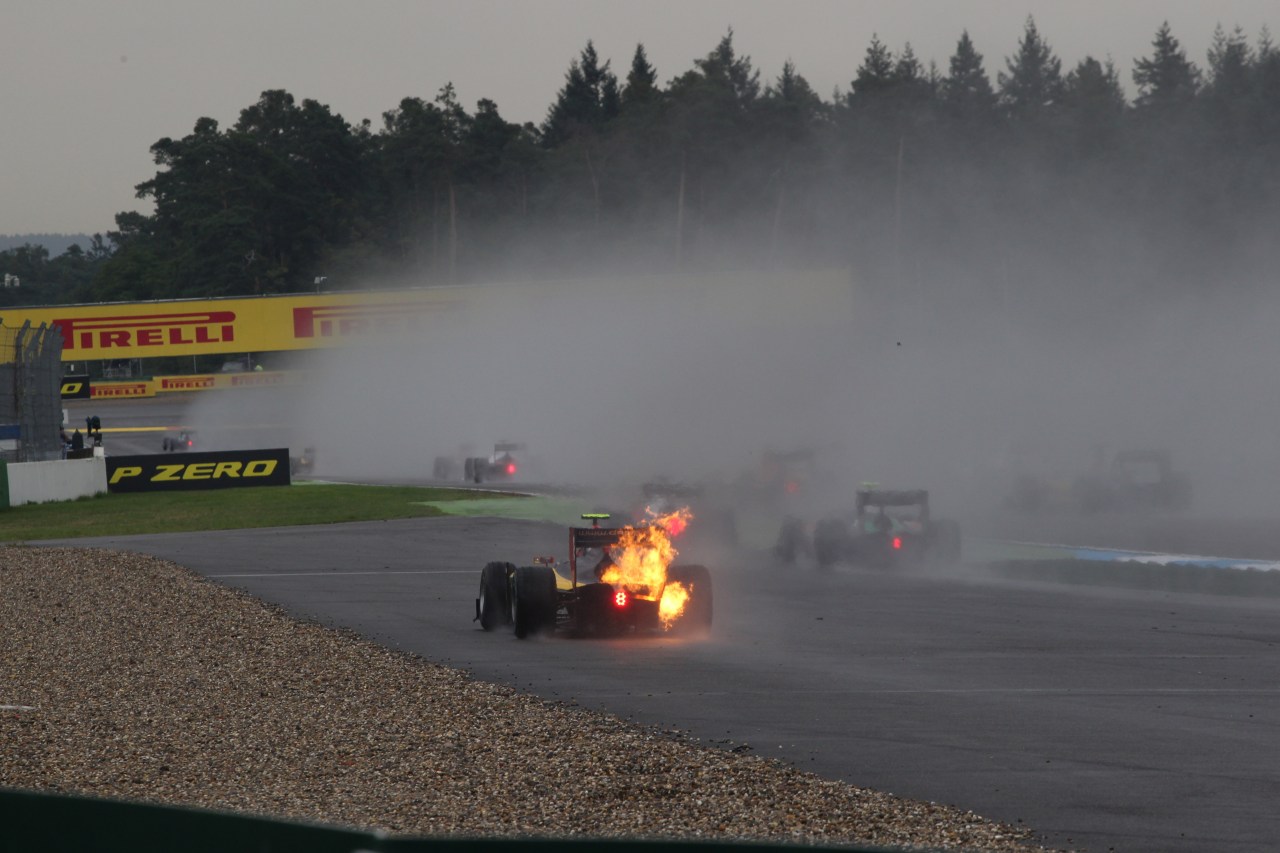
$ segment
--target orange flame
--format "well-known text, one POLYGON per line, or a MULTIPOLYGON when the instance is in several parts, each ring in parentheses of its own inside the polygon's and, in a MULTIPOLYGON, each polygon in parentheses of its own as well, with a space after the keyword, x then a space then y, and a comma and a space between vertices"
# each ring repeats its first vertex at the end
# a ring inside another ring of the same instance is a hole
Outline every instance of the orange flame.
POLYGON ((667 570, 678 552, 671 543, 671 530, 683 530, 693 516, 687 507, 664 515, 658 515, 649 510, 650 522, 639 526, 627 526, 622 529, 618 543, 610 551, 612 563, 601 575, 602 582, 629 589, 636 598, 659 601, 659 616, 664 628, 668 628, 682 614, 690 593, 679 583, 667 584, 667 570))
POLYGON ((670 538, 676 538, 687 528, 689 522, 693 517, 691 511, 686 507, 664 514, 657 512, 647 505, 644 511, 647 517, 646 524, 661 526, 670 538))
POLYGON ((662 597, 659 604, 659 617, 665 629, 669 629, 674 621, 682 614, 692 592, 679 582, 671 582, 664 587, 662 597))

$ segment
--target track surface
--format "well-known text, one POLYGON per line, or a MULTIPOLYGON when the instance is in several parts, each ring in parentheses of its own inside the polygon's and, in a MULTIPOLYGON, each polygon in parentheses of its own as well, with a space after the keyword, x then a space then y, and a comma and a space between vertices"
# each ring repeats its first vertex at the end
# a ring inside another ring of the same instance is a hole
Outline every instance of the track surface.
POLYGON ((564 549, 562 529, 530 522, 443 518, 359 524, 71 541, 162 555, 308 617, 352 628, 385 644, 548 696, 606 710, 789 761, 825 776, 900 794, 972 808, 989 817, 1032 825, 1053 844, 1093 850, 1258 850, 1279 838, 1280 604, 1276 602, 927 578, 846 570, 826 576, 729 565, 716 566, 716 628, 709 642, 681 642, 669 639, 517 641, 506 633, 484 634, 471 621, 479 567, 490 558, 519 560, 564 549))
MULTIPOLYGON (((441 518, 297 528, 72 540, 61 544, 120 548, 164 556, 305 616, 351 628, 383 643, 543 695, 690 732, 703 740, 786 760, 825 776, 900 794, 972 808, 988 817, 1032 825, 1053 845, 1082 849, 1249 851, 1274 848, 1280 824, 1280 601, 843 571, 825 575, 779 567, 749 556, 713 562, 717 626, 708 642, 665 639, 516 641, 507 633, 484 634, 471 621, 480 565, 493 558, 525 563, 535 554, 564 554, 564 529, 530 522, 441 518)), ((1103 545, 1207 552, 1215 537, 1173 542, 1152 523, 1140 534, 1132 524, 1096 527, 1103 545)), ((1280 551, 1270 529, 1251 525, 1253 558, 1280 551)), ((1028 534, 1061 541, 1089 533, 1044 522, 1028 534)))

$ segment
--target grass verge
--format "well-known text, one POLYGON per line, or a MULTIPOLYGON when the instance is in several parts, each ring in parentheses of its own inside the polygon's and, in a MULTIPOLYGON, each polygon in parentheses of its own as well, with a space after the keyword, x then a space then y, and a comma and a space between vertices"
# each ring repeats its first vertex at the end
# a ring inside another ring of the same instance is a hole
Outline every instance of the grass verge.
MULTIPOLYGON (((202 491, 101 495, 81 500, 19 506, 0 511, 0 542, 280 526, 435 516, 443 514, 437 504, 457 500, 477 501, 477 492, 451 489, 311 483, 286 487, 257 487, 202 491)), ((495 494, 496 498, 511 499, 511 495, 495 494)))

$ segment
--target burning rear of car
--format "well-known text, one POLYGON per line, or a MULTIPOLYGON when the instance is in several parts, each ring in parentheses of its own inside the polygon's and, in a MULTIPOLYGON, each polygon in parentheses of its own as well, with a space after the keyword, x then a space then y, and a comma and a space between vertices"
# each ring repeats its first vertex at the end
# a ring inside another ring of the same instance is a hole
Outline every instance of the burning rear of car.
POLYGON ((613 636, 631 633, 703 633, 711 628, 713 602, 711 576, 703 565, 673 565, 677 553, 668 530, 683 529, 692 517, 683 509, 644 524, 615 527, 597 526, 603 515, 584 515, 594 526, 569 528, 569 559, 559 563, 552 557, 537 557, 532 565, 518 567, 508 562, 491 562, 482 569, 475 618, 486 631, 511 626, 517 638, 560 632, 572 635, 613 636))

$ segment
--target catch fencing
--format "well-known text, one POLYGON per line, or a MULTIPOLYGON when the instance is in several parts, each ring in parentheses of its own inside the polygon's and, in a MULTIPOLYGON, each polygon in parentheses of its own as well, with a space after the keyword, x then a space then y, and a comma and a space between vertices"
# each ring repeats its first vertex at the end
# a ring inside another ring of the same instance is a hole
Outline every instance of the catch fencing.
POLYGON ((25 321, 21 327, 7 327, 0 323, 0 459, 13 462, 47 461, 62 458, 60 430, 62 422, 61 390, 63 338, 58 328, 47 325, 34 326, 25 321))

